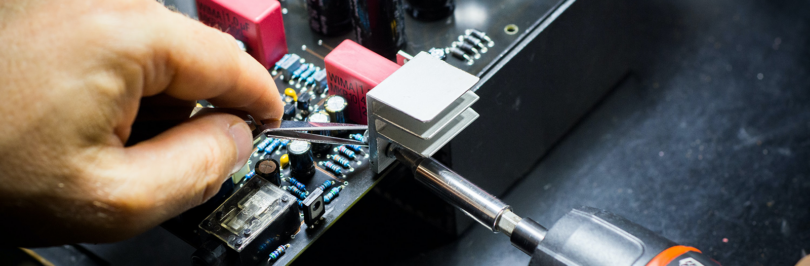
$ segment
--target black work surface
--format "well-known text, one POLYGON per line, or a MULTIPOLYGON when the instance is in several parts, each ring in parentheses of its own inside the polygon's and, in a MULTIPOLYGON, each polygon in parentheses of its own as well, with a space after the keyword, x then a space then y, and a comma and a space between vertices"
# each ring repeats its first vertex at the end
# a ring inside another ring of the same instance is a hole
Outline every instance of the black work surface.
MULTIPOLYGON (((626 217, 674 241, 699 248, 725 265, 794 265, 805 252, 810 252, 810 98, 810 5, 773 1, 696 1, 646 3, 643 43, 639 56, 644 58, 640 68, 611 94, 540 162, 537 168, 502 198, 520 215, 530 217, 549 227, 573 207, 587 205, 606 209, 626 217)), ((511 246, 507 238, 477 226, 458 239, 442 247, 415 255, 401 264, 480 265, 526 265, 530 258, 511 246)))

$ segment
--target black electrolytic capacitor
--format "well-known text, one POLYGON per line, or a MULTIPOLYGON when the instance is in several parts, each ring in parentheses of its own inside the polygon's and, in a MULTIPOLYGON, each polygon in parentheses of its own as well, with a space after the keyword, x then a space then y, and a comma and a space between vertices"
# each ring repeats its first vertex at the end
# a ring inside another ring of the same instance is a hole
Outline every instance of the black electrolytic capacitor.
POLYGON ((396 60, 396 53, 400 50, 404 49, 406 42, 404 12, 402 4, 402 0, 350 0, 352 22, 356 37, 358 43, 380 55, 394 61, 396 60))
POLYGON ((351 21, 349 0, 306 0, 309 17, 310 28, 316 32, 326 36, 336 36, 348 32, 351 28, 352 23, 351 21))
MULTIPOLYGON (((345 115, 345 110, 348 104, 348 103, 344 97, 336 95, 332 95, 326 100, 324 104, 324 109, 329 116, 332 123, 348 123, 345 115)), ((338 131, 332 131, 331 134, 337 137, 341 137, 346 135, 347 131, 343 130, 338 131)))
MULTIPOLYGON (((328 123, 331 121, 330 117, 326 112, 321 111, 309 115, 306 121, 313 122, 328 123)), ((312 149, 314 153, 322 153, 325 151, 329 150, 331 145, 327 144, 319 143, 312 143, 312 149)), ((312 134, 317 134, 325 136, 330 136, 330 131, 316 131, 312 134)))
POLYGON ((291 168, 291 173, 292 177, 303 181, 313 176, 315 172, 315 167, 310 142, 295 140, 289 143, 287 147, 291 168))
POLYGON ((452 15, 455 9, 455 5, 454 0, 408 0, 408 5, 406 6, 406 10, 414 19, 425 21, 432 21, 441 19, 452 15))
POLYGON ((255 174, 261 177, 278 186, 280 186, 281 182, 280 173, 280 164, 274 159, 269 158, 260 160, 255 164, 254 168, 255 174))
POLYGON ((294 103, 289 103, 284 107, 284 111, 282 119, 285 120, 292 120, 295 116, 296 107, 294 103))

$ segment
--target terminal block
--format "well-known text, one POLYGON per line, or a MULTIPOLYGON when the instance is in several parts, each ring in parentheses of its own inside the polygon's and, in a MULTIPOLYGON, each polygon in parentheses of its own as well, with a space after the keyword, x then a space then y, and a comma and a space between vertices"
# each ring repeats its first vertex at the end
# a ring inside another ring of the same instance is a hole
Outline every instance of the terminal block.
POLYGON ((469 107, 480 98, 470 90, 480 79, 424 52, 420 52, 378 85, 366 94, 366 98, 368 109, 369 141, 372 169, 379 174, 396 159, 388 153, 389 145, 395 145, 426 157, 431 156, 480 116, 469 107))

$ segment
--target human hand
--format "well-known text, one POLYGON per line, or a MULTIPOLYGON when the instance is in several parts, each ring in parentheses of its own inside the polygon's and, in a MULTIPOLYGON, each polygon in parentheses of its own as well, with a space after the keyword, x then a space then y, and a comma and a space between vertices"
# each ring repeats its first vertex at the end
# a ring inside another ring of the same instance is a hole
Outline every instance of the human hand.
POLYGON ((239 50, 232 37, 167 9, 153 0, 9 0, 0 2, 0 59, 0 93, 5 97, 0 109, 0 229, 5 243, 17 246, 48 245, 77 242, 106 242, 124 239, 144 231, 212 197, 226 178, 246 162, 252 149, 252 138, 247 125, 235 115, 212 114, 190 119, 150 139, 125 148, 142 98, 155 95, 187 101, 206 99, 219 107, 229 107, 247 111, 256 119, 280 119, 283 111, 279 94, 268 71, 247 54, 239 50))

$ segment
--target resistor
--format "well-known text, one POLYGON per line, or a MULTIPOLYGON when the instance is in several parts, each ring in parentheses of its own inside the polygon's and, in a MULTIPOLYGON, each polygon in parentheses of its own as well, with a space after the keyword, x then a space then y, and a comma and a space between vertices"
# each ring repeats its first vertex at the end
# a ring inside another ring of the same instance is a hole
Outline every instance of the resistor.
POLYGON ((324 161, 319 163, 320 164, 333 172, 338 175, 342 175, 342 173, 343 169, 339 166, 330 161, 324 161))
POLYGON ((305 185, 294 178, 292 177, 288 177, 290 178, 286 178, 285 180, 293 185, 302 191, 303 191, 308 194, 307 190, 305 185))
POLYGON ((268 153, 272 153, 281 143, 281 141, 277 139, 274 139, 264 150, 264 152, 270 154, 268 153))
POLYGON ((328 158, 337 163, 345 168, 350 168, 350 164, 349 160, 340 156, 335 154, 336 155, 327 155, 327 159, 328 158))
POLYGON ((288 191, 291 193, 296 196, 301 200, 306 199, 307 194, 304 192, 293 186, 285 186, 281 188, 288 191))
POLYGON ((279 148, 286 148, 290 141, 290 140, 285 139, 280 141, 279 148))
POLYGON ((335 184, 335 182, 331 180, 327 180, 321 186, 317 187, 322 190, 320 191, 327 191, 325 190, 331 187, 331 186, 335 184))
POLYGON ((255 170, 252 170, 246 174, 244 178, 246 180, 250 179, 251 178, 255 175, 255 170))
POLYGON ((318 67, 314 67, 316 68, 310 68, 306 71, 302 73, 302 74, 299 78, 295 86, 297 87, 295 88, 300 88, 301 86, 301 82, 303 81, 317 71, 321 69, 318 67))
POLYGON ((344 155, 348 158, 350 159, 354 159, 356 156, 354 152, 349 149, 344 146, 346 145, 342 145, 337 148, 337 149, 340 153, 344 155))
POLYGON ((303 202, 303 201, 299 199, 298 201, 297 199, 298 207, 299 205, 299 210, 303 210, 304 207, 303 202))
POLYGON ((280 246, 274 251, 269 255, 270 260, 275 260, 284 254, 286 250, 290 247, 290 244, 285 244, 287 245, 282 245, 280 246))
POLYGON ((275 139, 269 138, 267 138, 259 144, 257 146, 257 151, 261 152, 262 151, 275 139))
POLYGON ((338 196, 340 191, 344 186, 337 186, 339 187, 334 187, 325 195, 324 196, 324 202, 327 203, 328 203, 333 200, 333 198, 338 196))
POLYGON ((482 42, 482 41, 474 37, 470 36, 459 36, 459 41, 468 43, 476 47, 478 47, 478 51, 479 49, 481 53, 486 53, 488 49, 487 48, 482 42))
POLYGON ((366 143, 366 139, 362 134, 356 133, 358 134, 351 134, 350 137, 351 138, 358 141, 365 143, 366 143))
POLYGON ((446 51, 455 57, 461 60, 466 60, 468 65, 472 64, 473 60, 463 51, 456 47, 450 47, 452 48, 447 48, 448 50, 446 51))
POLYGON ((490 37, 487 36, 486 33, 473 29, 469 29, 465 31, 467 35, 469 35, 479 39, 480 40, 487 43, 487 46, 492 47, 494 44, 490 37))
POLYGON ((298 69, 294 71, 290 78, 290 84, 292 84, 292 81, 297 78, 305 71, 309 68, 309 64, 302 64, 298 69))
POLYGON ((352 145, 349 144, 345 145, 345 146, 352 150, 356 152, 362 152, 362 147, 358 145, 352 145))
POLYGON ((308 72, 310 68, 314 68, 315 67, 314 65, 310 63, 311 64, 306 64, 299 68, 300 72, 297 69, 293 74, 293 75, 289 81, 290 86, 291 85, 294 84, 294 80, 299 79, 304 73, 308 72))

